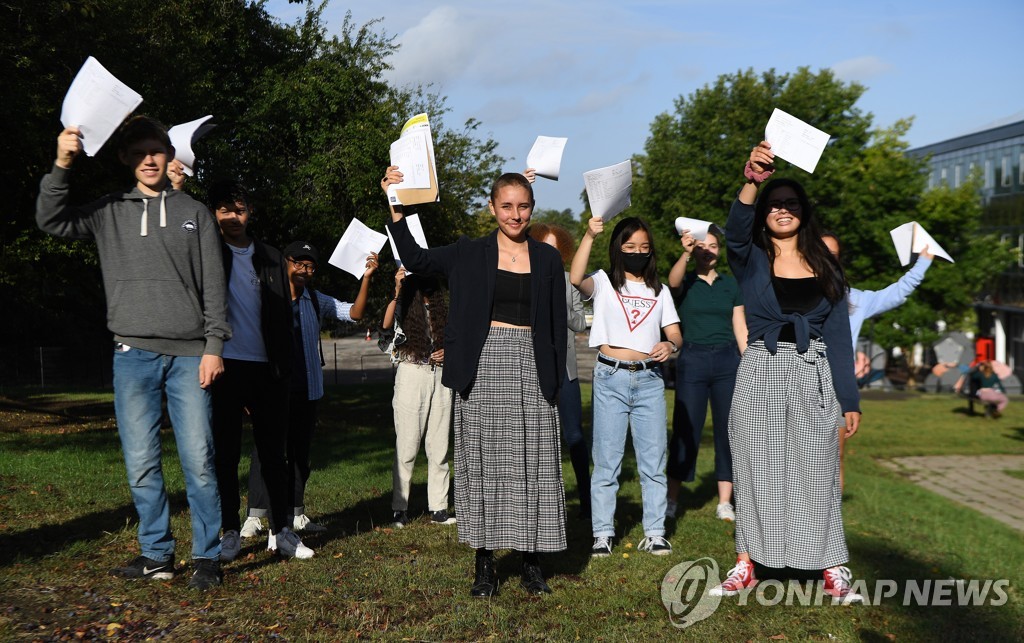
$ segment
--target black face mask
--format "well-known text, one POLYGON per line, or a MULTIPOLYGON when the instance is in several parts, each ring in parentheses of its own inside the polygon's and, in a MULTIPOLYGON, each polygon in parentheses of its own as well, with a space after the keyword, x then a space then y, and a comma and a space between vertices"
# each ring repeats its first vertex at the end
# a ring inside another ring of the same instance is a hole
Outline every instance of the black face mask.
POLYGON ((624 270, 627 272, 637 276, 641 276, 651 258, 652 252, 646 253, 622 253, 624 270))

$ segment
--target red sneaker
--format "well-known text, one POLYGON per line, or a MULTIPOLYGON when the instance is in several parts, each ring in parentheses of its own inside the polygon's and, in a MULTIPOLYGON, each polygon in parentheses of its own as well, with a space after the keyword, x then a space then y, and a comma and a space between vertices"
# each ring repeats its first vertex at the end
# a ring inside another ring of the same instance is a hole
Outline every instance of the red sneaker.
POLYGON ((709 594, 713 596, 732 596, 738 594, 741 590, 754 587, 758 581, 754 575, 754 567, 752 562, 738 559, 735 567, 728 572, 728 576, 722 584, 710 590, 709 594))
POLYGON ((842 566, 839 566, 824 570, 824 592, 833 597, 833 603, 839 603, 845 605, 864 602, 863 596, 852 591, 851 586, 852 572, 846 567, 842 566))

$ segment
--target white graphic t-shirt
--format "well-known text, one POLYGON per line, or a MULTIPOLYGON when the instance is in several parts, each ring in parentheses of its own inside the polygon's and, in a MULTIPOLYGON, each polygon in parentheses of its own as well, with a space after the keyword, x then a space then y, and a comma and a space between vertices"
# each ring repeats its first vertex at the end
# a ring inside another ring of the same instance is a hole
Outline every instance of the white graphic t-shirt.
POLYGON ((661 328, 679 322, 678 314, 668 287, 663 284, 657 296, 645 283, 626 281, 620 293, 614 290, 606 273, 602 269, 590 275, 594 283, 593 301, 594 315, 589 341, 590 347, 598 347, 605 344, 647 353, 661 340, 661 328))

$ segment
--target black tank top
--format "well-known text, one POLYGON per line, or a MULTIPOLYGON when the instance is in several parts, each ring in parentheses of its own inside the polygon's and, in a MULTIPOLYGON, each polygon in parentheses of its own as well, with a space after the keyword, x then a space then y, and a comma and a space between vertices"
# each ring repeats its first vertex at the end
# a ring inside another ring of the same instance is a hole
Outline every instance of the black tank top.
MULTIPOLYGON (((772 275, 772 282, 773 289, 781 310, 785 314, 807 314, 818 306, 823 297, 823 293, 816 277, 796 278, 787 278, 779 277, 772 275)), ((790 323, 782 327, 778 341, 792 342, 796 341, 794 325, 790 323)))
POLYGON ((518 326, 530 326, 531 298, 531 273, 515 273, 498 269, 496 276, 491 316, 491 320, 518 326))

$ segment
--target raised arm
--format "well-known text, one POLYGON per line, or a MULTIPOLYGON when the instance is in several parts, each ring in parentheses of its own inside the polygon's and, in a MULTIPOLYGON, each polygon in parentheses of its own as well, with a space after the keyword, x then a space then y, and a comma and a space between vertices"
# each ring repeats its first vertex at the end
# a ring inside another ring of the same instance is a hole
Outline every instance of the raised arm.
POLYGON ((588 224, 588 228, 581 241, 571 263, 570 274, 570 281, 587 299, 592 296, 594 287, 593 279, 585 276, 586 270, 594 240, 603 230, 603 220, 599 217, 592 217, 588 224))
POLYGON ((896 282, 878 291, 863 291, 859 304, 862 308, 861 313, 865 320, 901 306, 920 284, 932 262, 934 255, 929 252, 926 245, 920 253, 913 267, 908 271, 896 282))
MULTIPOLYGON (((447 276, 458 261, 458 243, 426 249, 420 247, 409 230, 401 204, 392 204, 388 199, 393 223, 386 225, 390 231, 402 261, 413 272, 425 274, 447 276)), ((380 184, 386 195, 389 186, 403 182, 402 173, 398 171, 397 166, 389 166, 380 184)))
POLYGON ((404 267, 400 267, 396 272, 395 277, 395 283, 394 296, 389 302, 386 308, 382 322, 382 328, 389 329, 393 327, 395 319, 395 314, 403 283, 406 275, 406 271, 404 267))
POLYGON ((668 284, 674 291, 682 286, 686 271, 687 265, 692 255, 693 248, 697 242, 689 230, 683 230, 681 240, 681 245, 683 249, 683 253, 670 270, 668 277, 668 284))
POLYGON ((365 312, 369 294, 370 283, 372 275, 378 267, 378 257, 377 253, 371 253, 367 259, 365 272, 361 280, 360 289, 355 300, 349 312, 349 316, 355 321, 361 320, 365 312))
POLYGON ((81 208, 72 208, 68 206, 69 187, 68 182, 69 173, 74 161, 82 149, 80 129, 73 127, 64 129, 57 139, 56 157, 51 172, 44 176, 40 184, 40 191, 36 205, 36 221, 39 228, 49 234, 61 237, 86 239, 93 237, 93 221, 91 215, 104 206, 106 198, 81 208))

